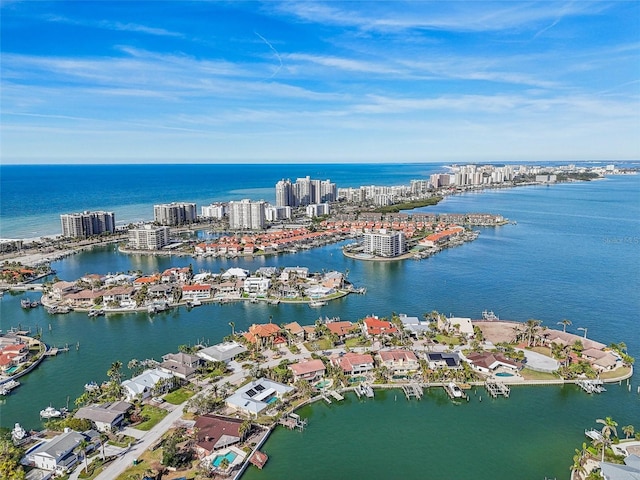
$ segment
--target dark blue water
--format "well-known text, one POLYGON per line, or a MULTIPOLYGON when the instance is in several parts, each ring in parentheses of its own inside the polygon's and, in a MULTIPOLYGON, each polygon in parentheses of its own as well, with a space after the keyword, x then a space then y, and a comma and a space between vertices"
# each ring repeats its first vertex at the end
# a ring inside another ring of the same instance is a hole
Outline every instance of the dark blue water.
POLYGON ((283 178, 295 178, 309 176, 314 179, 330 179, 340 187, 354 187, 362 185, 388 185, 409 184, 411 179, 428 177, 432 172, 444 171, 442 166, 409 164, 379 165, 321 164, 299 165, 273 165, 255 164, 233 165, 34 165, 26 166, 0 165, 0 238, 29 238, 60 233, 60 214, 86 210, 101 210, 114 211, 118 225, 136 221, 153 219, 153 204, 177 201, 197 202, 198 207, 217 201, 239 200, 245 198, 275 202, 275 183, 283 178))
MULTIPOLYGON (((367 295, 347 297, 318 310, 292 305, 206 305, 190 312, 180 309, 150 318, 145 313, 92 319, 80 314, 50 317, 42 309, 23 311, 19 306, 20 296, 5 295, 0 302, 0 329, 18 325, 43 328, 45 342, 59 345, 80 343, 80 349, 44 362, 35 372, 20 380, 24 384, 0 404, 0 426, 10 426, 17 420, 27 427, 39 426, 38 411, 51 402, 57 407, 80 394, 86 381, 104 379, 112 361, 155 357, 201 338, 214 343, 231 332, 227 322, 234 321, 237 329, 247 328, 251 323, 264 321, 313 323, 319 314, 357 320, 369 314, 387 316, 394 312, 419 316, 432 310, 477 318, 484 309, 494 310, 501 318, 524 321, 535 317, 551 328, 566 317, 574 323, 567 329, 588 328, 588 336, 605 343, 625 341, 632 356, 640 358, 640 176, 625 176, 590 182, 486 191, 450 197, 429 210, 447 212, 491 212, 505 215, 518 224, 483 230, 477 241, 449 250, 427 260, 390 263, 363 263, 342 257, 339 245, 271 258, 226 260, 124 256, 109 248, 79 254, 53 264, 61 279, 73 280, 86 273, 103 273, 138 269, 150 273, 174 265, 193 264, 194 270, 207 269, 215 272, 234 265, 252 269, 265 265, 286 266, 304 265, 313 270, 330 269, 349 270, 349 280, 368 289, 367 295)), ((438 395, 426 398, 418 407, 415 425, 391 425, 379 411, 359 410, 357 404, 345 407, 347 421, 340 416, 338 406, 325 414, 320 404, 305 412, 323 422, 325 416, 337 415, 336 423, 353 422, 354 428, 340 433, 341 442, 353 445, 361 434, 355 427, 364 422, 369 430, 395 428, 412 434, 427 428, 453 434, 442 438, 452 447, 448 462, 455 465, 462 447, 455 439, 463 435, 467 445, 485 444, 488 430, 499 443, 494 457, 483 450, 487 462, 505 467, 501 449, 515 449, 518 438, 537 452, 537 462, 527 461, 524 477, 502 467, 496 477, 482 476, 477 478, 539 478, 566 475, 574 448, 582 443, 584 428, 594 426, 595 417, 614 416, 620 425, 640 425, 640 396, 635 392, 640 379, 637 373, 631 380, 632 393, 624 386, 612 387, 603 395, 592 397, 565 388, 515 389, 512 398, 497 404, 498 413, 487 416, 478 405, 473 415, 460 417, 460 424, 452 425, 448 410, 442 414, 438 395), (495 425, 502 405, 507 420, 495 425)), ((302 442, 290 432, 279 432, 265 447, 275 453, 270 479, 296 467, 297 452, 287 450, 293 442, 303 456, 323 448, 329 437, 319 427, 310 427, 302 442)), ((470 478, 442 468, 447 462, 440 462, 438 468, 444 478, 470 478)), ((388 397, 379 407, 394 415, 388 397)), ((336 464, 348 463, 352 457, 335 456, 336 464)), ((396 446, 381 443, 393 457, 396 446)), ((425 441, 420 442, 431 451, 438 448, 425 441)), ((362 451, 353 453, 363 459, 362 451)))

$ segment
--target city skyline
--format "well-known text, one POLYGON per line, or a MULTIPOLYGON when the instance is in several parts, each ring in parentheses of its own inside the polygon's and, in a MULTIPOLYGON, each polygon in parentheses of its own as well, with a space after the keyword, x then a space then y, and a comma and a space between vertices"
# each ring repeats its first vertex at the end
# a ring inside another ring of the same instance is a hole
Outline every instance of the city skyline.
POLYGON ((249 3, 107 2, 62 3, 2 1, 2 119, 0 127, 2 163, 310 163, 317 162, 392 163, 623 160, 640 159, 640 95, 637 65, 640 57, 639 4, 635 2, 535 2, 531 3, 477 2, 282 2, 249 3))

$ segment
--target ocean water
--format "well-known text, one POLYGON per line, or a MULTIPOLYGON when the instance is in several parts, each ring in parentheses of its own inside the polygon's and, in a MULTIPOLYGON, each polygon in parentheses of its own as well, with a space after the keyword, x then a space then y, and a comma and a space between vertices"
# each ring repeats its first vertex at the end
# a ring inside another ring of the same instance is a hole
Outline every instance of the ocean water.
POLYGON ((118 225, 144 220, 153 220, 153 204, 180 201, 195 202, 198 207, 217 201, 239 200, 245 198, 275 202, 275 183, 282 179, 309 176, 314 179, 330 179, 340 187, 354 187, 362 185, 389 185, 408 184, 411 179, 428 177, 432 172, 445 171, 443 166, 428 164, 360 165, 338 164, 284 165, 247 164, 239 165, 197 165, 0 165, 0 238, 28 238, 60 234, 60 214, 88 210, 114 211, 118 225))
MULTIPOLYGON (((588 328, 588 337, 607 343, 625 341, 631 355, 640 359, 640 175, 542 187, 522 187, 451 196, 430 210, 444 212, 489 212, 502 214, 518 224, 482 229, 477 241, 445 251, 429 259, 387 263, 360 262, 341 256, 340 244, 271 258, 233 260, 126 256, 109 246, 69 257, 53 264, 61 279, 71 280, 85 274, 135 270, 151 273, 173 265, 193 265, 194 270, 219 271, 236 265, 252 270, 262 266, 308 266, 312 271, 326 269, 349 270, 349 280, 367 288, 367 295, 351 295, 318 310, 299 305, 268 306, 256 304, 206 305, 189 311, 178 309, 151 317, 145 314, 119 315, 90 319, 79 313, 51 317, 43 309, 21 310, 20 295, 5 295, 0 302, 0 329, 16 326, 42 330, 46 343, 72 347, 70 352, 45 361, 36 371, 21 379, 22 385, 0 403, 0 426, 9 427, 18 420, 26 429, 39 427, 38 411, 48 405, 61 406, 81 393, 86 382, 106 380, 106 372, 114 360, 157 358, 180 345, 203 341, 214 343, 230 333, 230 320, 239 331, 258 321, 313 323, 320 315, 355 321, 369 314, 387 316, 394 312, 418 316, 433 310, 478 319, 485 308, 495 311, 501 318, 523 321, 534 317, 553 329, 565 317, 574 323, 567 329, 588 328)), ((310 423, 303 433, 277 429, 264 447, 271 459, 263 472, 250 468, 245 478, 452 478, 461 479, 566 478, 574 449, 584 441, 584 429, 596 426, 594 419, 612 415, 620 425, 640 425, 639 374, 635 374, 629 384, 611 385, 603 395, 589 396, 574 387, 515 387, 509 399, 472 398, 470 404, 452 405, 442 392, 433 389, 420 401, 407 402, 401 391, 381 393, 374 401, 360 402, 350 396, 344 404, 313 404, 300 412, 310 423)), ((387 184, 404 183, 391 176, 396 167, 388 167, 387 184)), ((302 176, 308 173, 291 174, 285 169, 273 178, 302 176)), ((416 179, 414 167, 405 168, 402 174, 416 179)))

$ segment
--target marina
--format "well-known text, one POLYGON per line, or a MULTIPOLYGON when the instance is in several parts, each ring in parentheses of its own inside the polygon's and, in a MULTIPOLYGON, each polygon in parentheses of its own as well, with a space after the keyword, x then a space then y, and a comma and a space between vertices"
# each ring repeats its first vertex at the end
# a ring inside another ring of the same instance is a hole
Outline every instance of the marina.
POLYGON ((402 385, 402 389, 408 401, 413 398, 420 400, 423 395, 423 387, 415 383, 411 383, 407 385, 402 385))
POLYGON ((450 382, 443 385, 443 387, 448 396, 453 400, 457 400, 468 399, 468 397, 464 391, 454 382, 450 382))
POLYGON ((576 385, 577 385, 584 391, 589 394, 606 392, 606 388, 604 386, 602 381, 597 379, 593 380, 582 379, 576 381, 576 385))

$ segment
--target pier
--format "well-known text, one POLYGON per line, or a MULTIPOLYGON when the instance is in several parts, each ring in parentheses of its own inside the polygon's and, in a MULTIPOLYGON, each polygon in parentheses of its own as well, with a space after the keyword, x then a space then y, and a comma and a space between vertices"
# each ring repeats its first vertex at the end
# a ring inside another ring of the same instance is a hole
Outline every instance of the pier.
POLYGON ((331 389, 328 393, 337 401, 341 401, 345 398, 343 396, 336 391, 332 390, 331 389))
POLYGON ((575 382, 581 389, 590 394, 595 393, 601 393, 606 391, 604 386, 602 380, 579 380, 575 382))
POLYGON ((301 431, 305 428, 307 424, 307 420, 302 418, 298 415, 294 413, 290 413, 288 416, 284 417, 279 420, 279 424, 286 427, 290 429, 290 430, 297 429, 301 431))
POLYGON ((416 398, 416 399, 420 400, 423 395, 423 390, 421 386, 412 382, 411 384, 405 385, 402 386, 402 389, 408 401, 412 398, 416 398))
POLYGON ((501 395, 508 398, 510 394, 510 387, 503 383, 488 379, 485 383, 485 388, 494 399, 501 395))
POLYGON ((69 348, 67 344, 64 348, 58 347, 53 347, 48 350, 43 354, 46 356, 55 356, 59 353, 64 352, 69 352, 69 348))
POLYGON ((443 387, 448 396, 453 400, 465 399, 468 401, 469 399, 465 392, 454 382, 447 383, 449 384, 444 384, 443 387))

